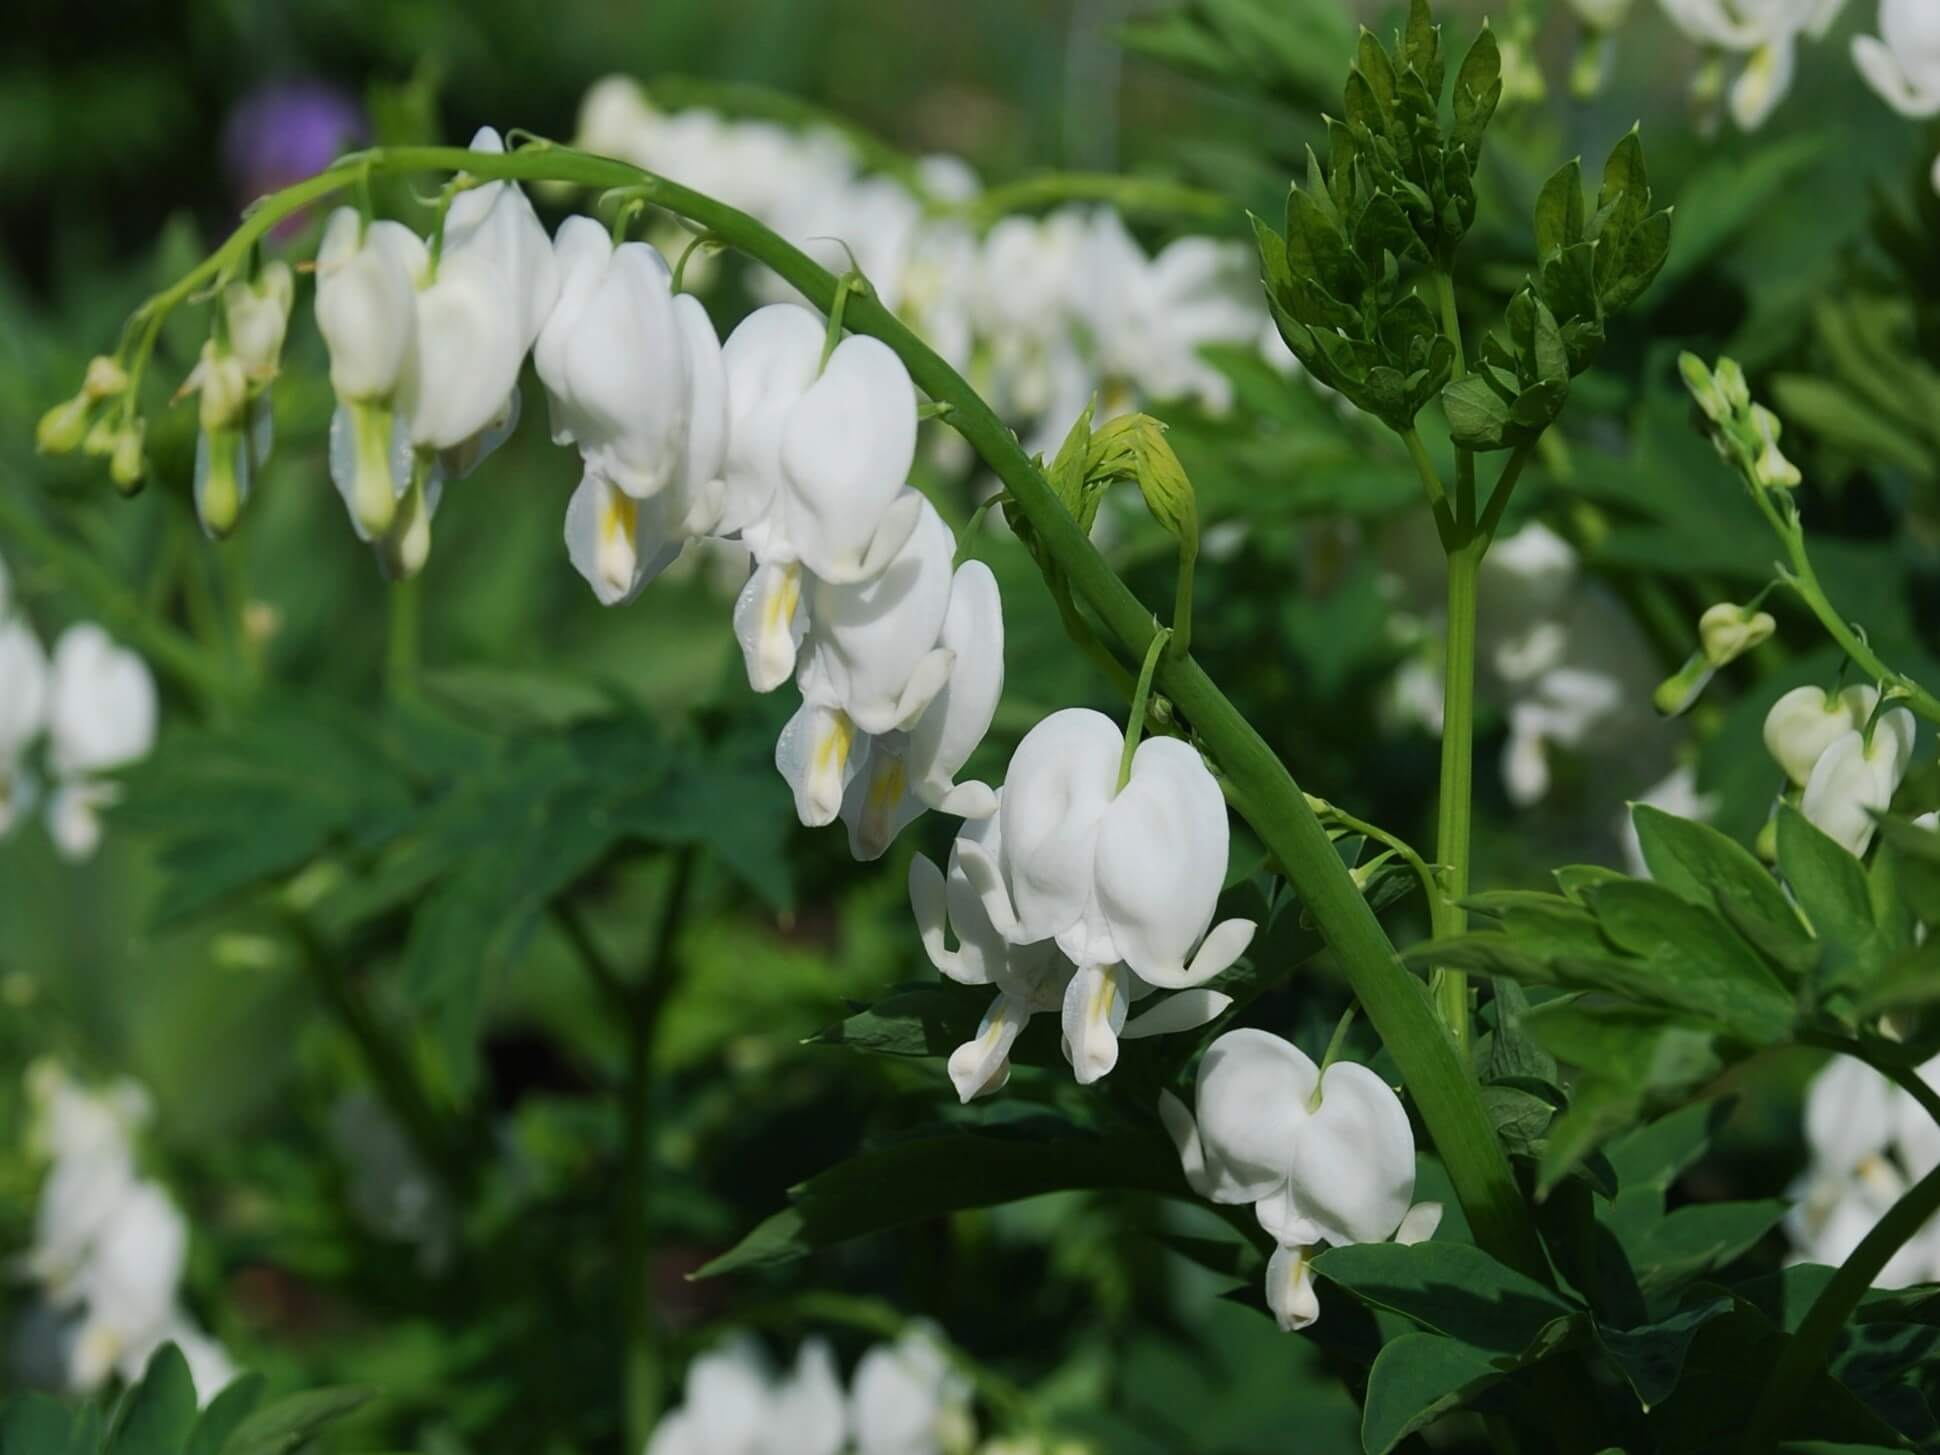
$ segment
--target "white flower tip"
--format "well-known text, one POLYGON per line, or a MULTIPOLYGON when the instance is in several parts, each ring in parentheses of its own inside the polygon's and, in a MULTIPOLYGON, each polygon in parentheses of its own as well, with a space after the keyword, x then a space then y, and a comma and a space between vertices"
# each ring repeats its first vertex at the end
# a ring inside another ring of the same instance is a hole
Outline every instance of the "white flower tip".
POLYGON ((1207 933, 1190 965, 1154 966, 1141 965, 1136 967, 1140 978, 1160 988, 1187 989, 1201 985, 1231 967, 1247 949, 1257 928, 1255 921, 1232 919, 1217 924, 1207 933))
POLYGON ((1404 1216, 1394 1236, 1394 1242, 1404 1245, 1413 1245, 1428 1241, 1439 1227, 1445 1209, 1440 1202, 1420 1202, 1410 1207, 1404 1216))
POLYGON ((1319 1307, 1313 1280, 1310 1250, 1304 1247, 1281 1247, 1269 1262, 1266 1274, 1266 1300, 1282 1332, 1295 1332, 1310 1326, 1319 1318, 1319 1307))
POLYGON ((1232 996, 1201 987, 1182 991, 1165 998, 1153 1006, 1128 1020, 1121 1034, 1122 1038, 1135 1039, 1196 1029, 1213 1021, 1233 1003, 1232 996))
POLYGON ((996 813, 999 801, 996 792, 988 784, 973 781, 967 783, 942 786, 941 791, 926 786, 925 801, 937 810, 967 820, 986 820, 996 813))

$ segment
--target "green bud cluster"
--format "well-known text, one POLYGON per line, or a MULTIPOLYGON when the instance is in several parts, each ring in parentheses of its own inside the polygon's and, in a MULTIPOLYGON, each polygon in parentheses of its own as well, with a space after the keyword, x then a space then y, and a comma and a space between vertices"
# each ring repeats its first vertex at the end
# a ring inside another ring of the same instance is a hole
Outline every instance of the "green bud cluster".
POLYGON ((1286 344, 1314 377, 1399 432, 1412 428, 1415 415, 1450 379, 1456 356, 1433 311, 1400 274, 1404 258, 1447 272, 1476 212, 1473 178, 1481 142, 1502 93, 1500 52, 1494 34, 1485 28, 1462 63, 1453 86, 1451 121, 1443 122, 1444 67, 1438 31, 1425 0, 1414 0, 1393 54, 1365 29, 1344 93, 1344 119, 1329 118, 1329 156, 1325 169, 1310 148, 1307 179, 1289 192, 1284 237, 1256 217, 1254 223, 1269 304, 1286 344))
POLYGON ((1473 372, 1449 386, 1442 398, 1455 444, 1482 452, 1532 444, 1561 412, 1572 379, 1591 366, 1603 346, 1607 319, 1633 303, 1657 276, 1669 254, 1671 209, 1653 210, 1641 141, 1634 127, 1614 148, 1605 165, 1594 211, 1586 207, 1579 162, 1573 160, 1550 178, 1538 196, 1534 221, 1539 270, 1509 302, 1505 315, 1506 333, 1485 338, 1473 372))
POLYGON ((1680 372, 1707 423, 1707 430, 1721 457, 1736 469, 1754 490, 1789 489, 1801 483, 1801 473, 1778 447, 1783 424, 1771 410, 1752 399, 1742 368, 1732 358, 1721 358, 1713 369, 1695 355, 1685 351, 1678 360, 1680 372))
POLYGON ((36 432, 36 448, 41 454, 68 454, 78 449, 90 456, 109 459, 111 477, 119 490, 131 494, 140 488, 145 471, 143 423, 133 412, 130 375, 119 357, 99 355, 90 361, 80 391, 50 408, 40 417, 36 432))

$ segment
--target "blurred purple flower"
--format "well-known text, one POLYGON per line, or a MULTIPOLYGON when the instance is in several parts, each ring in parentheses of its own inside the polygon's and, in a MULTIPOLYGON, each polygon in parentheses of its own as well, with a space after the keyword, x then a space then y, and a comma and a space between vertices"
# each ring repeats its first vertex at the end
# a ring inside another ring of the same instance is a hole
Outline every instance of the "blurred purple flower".
MULTIPOLYGON (((347 149, 368 139, 368 126, 358 105, 345 93, 325 83, 308 79, 268 84, 240 101, 225 127, 224 157, 241 205, 317 173, 347 149)), ((279 235, 301 224, 294 216, 277 227, 279 235)))

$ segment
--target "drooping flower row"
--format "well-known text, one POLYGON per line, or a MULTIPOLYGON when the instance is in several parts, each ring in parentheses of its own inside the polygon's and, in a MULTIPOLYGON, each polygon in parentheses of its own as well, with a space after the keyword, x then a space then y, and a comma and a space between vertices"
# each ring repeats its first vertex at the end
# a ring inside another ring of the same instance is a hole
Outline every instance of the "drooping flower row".
MULTIPOLYGON (((582 102, 576 145, 669 177, 746 211, 838 273, 855 262, 884 302, 956 367, 964 370, 1031 448, 1049 452, 1090 398, 1101 397, 1107 416, 1131 409, 1141 400, 1192 398, 1217 411, 1231 403, 1231 383, 1199 353, 1205 344, 1262 345, 1277 359, 1286 354, 1262 306, 1252 260, 1241 246, 1205 237, 1184 237, 1148 256, 1112 208, 1064 208, 1043 217, 1008 215, 980 233, 967 216, 981 189, 974 172, 958 158, 935 156, 918 161, 910 179, 869 171, 848 140, 829 127, 797 131, 770 121, 731 119, 705 109, 661 111, 638 83, 615 75, 593 85, 582 102)), ((753 285, 777 301, 794 297, 787 286, 764 276, 753 285)))
POLYGON ((41 794, 29 758, 37 742, 43 743, 42 760, 54 783, 46 804, 47 833, 63 856, 76 861, 92 857, 101 837, 100 812, 114 797, 114 785, 101 776, 146 756, 154 742, 157 718, 157 689, 146 665, 135 652, 116 645, 100 626, 82 622, 64 630, 49 657, 28 622, 11 608, 4 565, 0 563, 0 837, 6 836, 32 812, 41 794))
POLYGON ((129 1382, 139 1378, 155 1349, 173 1341, 188 1362, 199 1399, 207 1404, 237 1373, 220 1344, 203 1332, 180 1306, 179 1289, 186 1262, 188 1234, 184 1218, 161 1184, 138 1174, 134 1139, 152 1112, 142 1088, 126 1081, 98 1090, 83 1086, 53 1062, 40 1062, 28 1071, 32 1149, 47 1165, 24 1269, 38 1289, 40 1300, 14 1338, 28 1374, 85 1394, 97 1390, 114 1374, 129 1382))

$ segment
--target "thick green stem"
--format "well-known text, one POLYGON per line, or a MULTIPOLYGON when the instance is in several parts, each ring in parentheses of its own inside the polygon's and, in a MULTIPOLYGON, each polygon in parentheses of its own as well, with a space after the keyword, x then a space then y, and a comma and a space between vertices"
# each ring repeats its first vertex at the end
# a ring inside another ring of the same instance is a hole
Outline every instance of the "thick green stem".
MULTIPOLYGON (((1466 925, 1466 911, 1460 903, 1468 894, 1473 782, 1473 730, 1478 579, 1483 543, 1479 538, 1449 556, 1443 722, 1436 853, 1446 888, 1435 902, 1434 930, 1438 938, 1460 934, 1466 925)), ((1433 984, 1436 1004, 1444 1023, 1466 1057, 1470 1039, 1469 991, 1466 973, 1444 968, 1434 971, 1433 984)))
MULTIPOLYGON (((1551 1276, 1531 1219, 1460 1051, 1435 1017, 1422 983, 1408 972, 1284 764, 1191 656, 1173 652, 1160 661, 1157 682, 1222 769, 1241 809, 1287 874, 1334 953, 1417 1102, 1480 1245, 1505 1263, 1546 1282, 1551 1276)), ((543 142, 498 156, 449 147, 380 148, 345 159, 322 177, 276 195, 251 214, 237 235, 164 297, 185 298, 283 216, 353 182, 362 167, 391 171, 466 171, 488 179, 561 181, 592 188, 643 187, 652 201, 702 226, 764 264, 825 313, 834 302, 837 278, 754 219, 725 204, 625 164, 543 142)), ((872 296, 850 298, 844 320, 852 331, 878 338, 899 354, 922 393, 952 407, 948 419, 992 469, 1024 512, 1049 556, 1132 657, 1142 658, 1156 632, 1152 613, 1115 574, 1062 505, 1010 430, 961 376, 872 296)))
POLYGON ((422 598, 418 577, 408 577, 395 582, 390 590, 386 654, 386 677, 393 696, 407 696, 415 690, 419 672, 422 598))
POLYGON ((662 1367, 662 1329, 650 1284, 651 1234, 646 1200, 651 1171, 653 1053, 662 1010, 679 974, 673 953, 690 891, 695 853, 684 849, 675 857, 670 884, 650 952, 637 984, 627 987, 631 1009, 627 1019, 627 1059, 622 1117, 621 1272, 624 1410, 629 1451, 644 1449, 660 1414, 665 1371, 662 1367))

